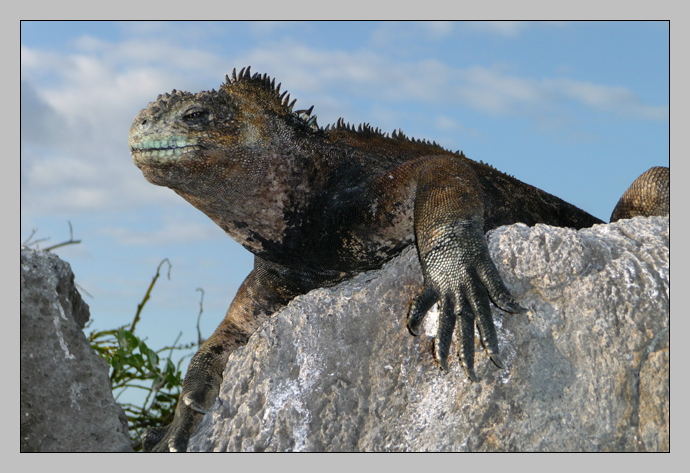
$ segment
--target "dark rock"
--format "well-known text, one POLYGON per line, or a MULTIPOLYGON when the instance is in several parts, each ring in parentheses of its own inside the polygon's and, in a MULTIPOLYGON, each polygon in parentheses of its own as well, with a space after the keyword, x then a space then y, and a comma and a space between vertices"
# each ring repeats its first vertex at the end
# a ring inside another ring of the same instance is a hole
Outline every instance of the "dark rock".
POLYGON ((89 344, 82 330, 90 315, 88 306, 82 299, 74 285, 74 276, 69 265, 50 253, 28 249, 21 249, 20 341, 21 349, 20 402, 21 428, 20 450, 24 452, 34 451, 132 451, 125 414, 120 405, 115 402, 110 388, 107 363, 95 353, 89 344))
POLYGON ((578 231, 539 225, 531 228, 521 224, 497 229, 488 235, 492 256, 508 288, 529 313, 514 316, 493 308, 506 370, 499 370, 486 356, 477 337, 476 371, 480 382, 469 382, 455 351, 451 353, 449 374, 440 371, 433 357, 434 316, 424 320, 425 335, 413 338, 405 328, 409 300, 421 289, 421 272, 415 251, 410 249, 378 271, 366 272, 336 287, 319 289, 298 298, 259 329, 245 346, 229 358, 220 397, 190 441, 189 450, 263 451, 669 451, 669 240, 668 217, 634 218, 578 231))

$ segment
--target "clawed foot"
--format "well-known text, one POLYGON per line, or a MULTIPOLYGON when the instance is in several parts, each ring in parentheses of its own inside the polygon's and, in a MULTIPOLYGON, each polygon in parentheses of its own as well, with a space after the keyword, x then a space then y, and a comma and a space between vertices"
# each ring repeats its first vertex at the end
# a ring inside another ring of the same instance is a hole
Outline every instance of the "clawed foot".
POLYGON ((174 420, 170 425, 162 427, 150 428, 145 431, 142 437, 143 449, 148 452, 185 452, 191 435, 196 429, 203 418, 206 410, 197 402, 192 400, 190 396, 183 393, 180 398, 177 405, 174 420))
MULTIPOLYGON (((506 368, 499 354, 498 339, 487 298, 479 302, 479 315, 477 316, 468 299, 462 296, 462 303, 458 305, 456 295, 439 296, 433 289, 425 285, 421 294, 414 299, 411 305, 408 318, 408 329, 412 335, 419 336, 421 324, 428 311, 436 302, 440 302, 435 348, 436 356, 441 369, 448 372, 448 359, 453 332, 457 322, 458 339, 461 343, 460 358, 463 366, 469 378, 474 382, 478 381, 474 368, 475 338, 475 320, 480 333, 482 342, 492 362, 500 369, 506 368)), ((511 299, 509 303, 498 306, 504 311, 515 314, 524 313, 525 309, 511 299)))
POLYGON ((144 450, 151 452, 182 452, 186 451, 189 440, 198 427, 206 412, 212 405, 217 397, 221 380, 222 366, 224 366, 223 358, 215 355, 212 350, 202 348, 191 360, 183 386, 183 390, 176 407, 174 420, 169 426, 147 429, 143 435, 142 441, 144 450))
POLYGON ((503 283, 493 262, 490 258, 483 234, 478 235, 468 231, 461 240, 456 240, 456 245, 448 245, 426 255, 423 264, 425 275, 425 284, 420 294, 412 301, 408 316, 408 328, 412 335, 419 335, 420 326, 429 309, 438 301, 439 313, 435 346, 436 357, 442 370, 448 372, 448 358, 454 328, 457 320, 458 339, 461 345, 459 352, 462 364, 469 378, 476 383, 478 379, 474 370, 475 336, 475 322, 478 328, 483 345, 493 363, 502 370, 506 368, 499 354, 498 341, 490 307, 490 301, 503 310, 514 314, 527 312, 512 297, 503 283))

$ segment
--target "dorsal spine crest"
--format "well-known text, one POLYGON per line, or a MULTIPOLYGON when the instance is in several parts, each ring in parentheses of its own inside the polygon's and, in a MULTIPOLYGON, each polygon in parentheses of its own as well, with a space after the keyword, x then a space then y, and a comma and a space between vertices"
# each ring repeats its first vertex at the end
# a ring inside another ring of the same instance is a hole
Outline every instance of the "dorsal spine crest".
MULTIPOLYGON (((393 130, 393 133, 384 132, 378 127, 374 128, 368 123, 354 125, 347 122, 341 117, 333 124, 329 124, 324 127, 318 126, 316 115, 311 116, 314 108, 313 104, 309 109, 294 110, 296 99, 290 100, 290 94, 286 91, 280 92, 282 83, 275 84, 275 80, 265 73, 262 75, 258 73, 251 74, 251 65, 237 72, 234 67, 230 76, 226 75, 224 84, 221 84, 221 90, 238 85, 246 85, 255 87, 260 90, 267 92, 275 102, 277 107, 282 110, 285 115, 290 115, 300 120, 315 132, 324 132, 343 131, 369 137, 377 136, 382 138, 411 143, 432 147, 446 152, 450 152, 434 141, 421 140, 406 136, 401 129, 393 130)), ((461 152, 457 151, 454 153, 464 157, 461 152)))

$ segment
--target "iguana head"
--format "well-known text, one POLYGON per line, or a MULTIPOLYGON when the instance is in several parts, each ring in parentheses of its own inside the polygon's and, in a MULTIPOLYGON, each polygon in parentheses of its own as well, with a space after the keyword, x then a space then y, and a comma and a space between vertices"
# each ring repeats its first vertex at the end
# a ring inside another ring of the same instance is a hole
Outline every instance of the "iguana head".
POLYGON ((226 178, 241 175, 244 183, 261 167, 262 156, 271 154, 270 150, 282 145, 276 141, 286 140, 288 134, 318 129, 315 118, 310 116, 311 110, 293 111, 294 103, 286 93, 280 94, 280 87, 266 75, 250 74, 250 68, 245 68, 237 75, 235 69, 218 91, 212 90, 195 94, 173 90, 170 94, 161 95, 137 115, 130 130, 129 144, 134 162, 150 182, 185 192, 191 185, 198 189, 198 182, 189 181, 203 174, 222 175, 226 178))
POLYGON ((177 91, 160 96, 137 115, 130 130, 129 144, 133 160, 148 181, 157 185, 169 187, 207 215, 236 240, 252 251, 261 251, 265 241, 279 241, 285 227, 285 212, 297 205, 294 195, 300 188, 299 183, 305 181, 304 164, 307 160, 301 144, 318 130, 315 118, 310 116, 311 110, 293 111, 294 104, 267 75, 251 74, 248 67, 226 78, 218 91, 212 90, 195 94, 177 91))

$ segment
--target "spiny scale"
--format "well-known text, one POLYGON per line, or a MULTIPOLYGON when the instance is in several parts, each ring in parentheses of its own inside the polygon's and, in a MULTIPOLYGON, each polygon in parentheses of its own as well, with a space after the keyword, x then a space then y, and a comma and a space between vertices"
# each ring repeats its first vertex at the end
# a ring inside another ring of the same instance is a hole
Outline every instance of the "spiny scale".
MULTIPOLYGON (((252 81, 263 88, 265 90, 273 92, 287 112, 291 113, 298 117, 314 130, 328 132, 334 130, 344 130, 355 133, 370 134, 402 141, 408 141, 434 147, 448 151, 434 141, 430 142, 425 139, 421 140, 406 136, 401 129, 395 130, 391 133, 385 133, 378 128, 372 128, 370 124, 360 124, 357 126, 346 123, 342 117, 337 120, 335 124, 329 124, 324 128, 319 127, 316 120, 316 115, 312 117, 313 105, 308 109, 293 111, 297 99, 293 99, 290 103, 290 94, 285 90, 281 95, 280 90, 282 83, 275 84, 275 79, 273 79, 265 73, 262 75, 258 73, 251 75, 251 65, 241 69, 238 74, 234 67, 230 77, 225 76, 225 85, 231 85, 243 81, 252 81)), ((455 154, 462 155, 461 151, 454 151, 455 154)))

